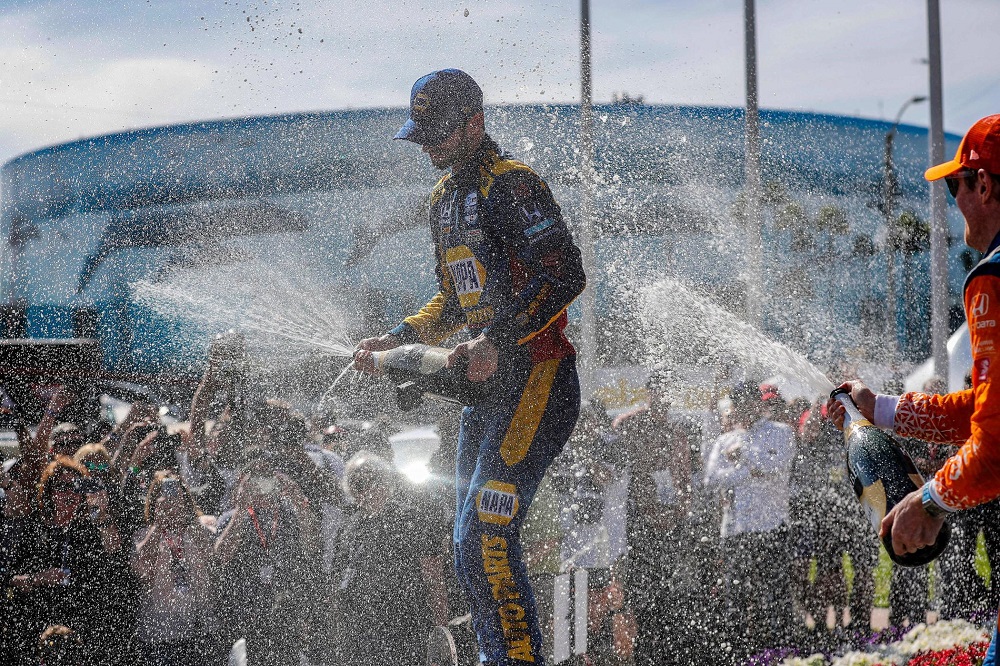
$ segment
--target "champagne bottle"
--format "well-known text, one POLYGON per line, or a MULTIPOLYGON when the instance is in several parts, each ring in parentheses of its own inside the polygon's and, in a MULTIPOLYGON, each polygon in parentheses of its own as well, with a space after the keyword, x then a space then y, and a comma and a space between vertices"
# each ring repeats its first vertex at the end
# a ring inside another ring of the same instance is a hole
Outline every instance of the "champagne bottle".
MULTIPOLYGON (((882 520, 893 507, 905 497, 923 486, 924 480, 909 456, 891 436, 875 426, 862 415, 847 390, 841 388, 833 391, 830 396, 842 403, 845 409, 843 432, 847 450, 848 472, 854 491, 875 531, 879 533, 882 520)), ((950 537, 950 525, 946 522, 942 527, 934 544, 900 556, 893 552, 891 533, 884 536, 883 543, 891 559, 898 565, 912 567, 925 565, 940 555, 947 545, 950 537)))
POLYGON ((451 350, 420 344, 408 344, 385 351, 373 352, 376 367, 384 372, 397 385, 397 399, 400 409, 407 411, 419 405, 423 396, 428 395, 464 405, 474 405, 483 402, 486 396, 487 382, 473 382, 467 378, 468 363, 464 358, 450 368, 446 367, 451 350))

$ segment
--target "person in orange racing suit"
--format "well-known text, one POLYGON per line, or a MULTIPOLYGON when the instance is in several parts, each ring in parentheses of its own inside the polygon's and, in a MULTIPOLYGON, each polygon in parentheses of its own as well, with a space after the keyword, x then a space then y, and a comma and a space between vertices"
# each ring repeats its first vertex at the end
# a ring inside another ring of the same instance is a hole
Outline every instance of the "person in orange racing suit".
MULTIPOLYGON (((960 448, 924 486, 899 502, 882 521, 881 534, 891 531, 894 550, 901 555, 933 543, 947 516, 955 512, 968 509, 1000 497, 1000 383, 996 378, 1000 368, 995 362, 1000 351, 1000 331, 996 322, 1000 315, 1000 113, 978 120, 964 137, 953 160, 928 169, 924 177, 930 181, 944 179, 965 220, 965 243, 985 255, 967 277, 964 290, 964 304, 973 357, 972 388, 942 396, 911 392, 900 397, 876 395, 859 381, 845 383, 863 414, 877 426, 893 429, 898 434, 937 443, 960 444, 960 448)), ((842 424, 844 408, 832 399, 827 405, 835 422, 842 424)), ((996 665, 997 633, 995 632, 984 666, 996 665)))
POLYGON ((418 79, 411 92, 410 118, 395 137, 420 144, 438 169, 451 169, 432 190, 429 222, 436 252, 439 292, 420 311, 383 336, 359 342, 354 364, 363 370, 374 371, 371 353, 418 341, 437 345, 464 327, 472 339, 455 346, 448 363, 467 356, 469 380, 492 382, 485 402, 464 409, 460 428, 456 476, 455 567, 470 604, 482 662, 499 665, 544 663, 541 633, 521 549, 520 526, 546 469, 568 441, 581 407, 574 349, 564 334, 567 307, 586 286, 581 257, 548 186, 527 166, 503 156, 495 142, 485 133, 481 89, 467 73, 449 68, 418 79))

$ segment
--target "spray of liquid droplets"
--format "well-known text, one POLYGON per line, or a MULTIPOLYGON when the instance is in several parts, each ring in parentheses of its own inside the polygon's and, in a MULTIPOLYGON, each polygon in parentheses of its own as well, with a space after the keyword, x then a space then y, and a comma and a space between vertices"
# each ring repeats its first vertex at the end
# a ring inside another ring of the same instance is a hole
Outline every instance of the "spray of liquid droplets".
MULTIPOLYGON (((333 296, 339 290, 308 270, 288 271, 254 262, 233 266, 215 267, 205 270, 179 270, 157 281, 141 281, 132 285, 135 300, 170 320, 188 320, 196 323, 211 333, 233 328, 244 334, 250 347, 265 365, 287 362, 289 357, 320 354, 341 358, 350 358, 353 348, 348 336, 356 318, 348 315, 348 309, 333 296)), ((205 346, 202 338, 197 346, 205 346)))
POLYGON ((777 375, 803 384, 814 397, 830 394, 835 385, 820 370, 803 355, 785 345, 770 339, 751 325, 692 291, 676 279, 668 278, 643 289, 640 307, 643 319, 650 328, 651 355, 660 360, 682 353, 704 353, 697 350, 710 350, 717 357, 726 357, 761 375, 777 375))

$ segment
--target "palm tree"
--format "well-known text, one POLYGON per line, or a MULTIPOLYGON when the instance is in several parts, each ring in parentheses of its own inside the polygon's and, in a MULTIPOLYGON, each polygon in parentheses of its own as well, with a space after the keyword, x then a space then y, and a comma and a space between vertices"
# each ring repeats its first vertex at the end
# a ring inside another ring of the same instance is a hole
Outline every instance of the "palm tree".
POLYGON ((792 201, 788 193, 787 187, 781 181, 775 180, 770 180, 764 185, 761 197, 762 203, 775 208, 779 208, 792 201))
MULTIPOLYGON (((903 266, 902 287, 904 302, 908 302, 913 292, 913 273, 910 267, 912 265, 914 256, 930 249, 930 225, 918 217, 915 212, 908 210, 900 214, 897 218, 893 218, 888 230, 887 245, 890 261, 894 258, 895 252, 902 252, 904 256, 903 266)), ((893 320, 895 322, 895 303, 891 304, 893 320)), ((910 308, 904 308, 904 326, 906 319, 905 314, 910 308)))
POLYGON ((911 255, 928 250, 930 246, 930 225, 921 219, 912 211, 903 211, 890 227, 889 231, 888 244, 891 249, 911 255))
POLYGON ((833 242, 835 236, 842 236, 848 234, 850 230, 850 225, 846 213, 842 208, 832 205, 826 205, 821 207, 817 213, 815 220, 815 224, 818 230, 827 232, 826 252, 825 253, 828 259, 833 259, 833 242))

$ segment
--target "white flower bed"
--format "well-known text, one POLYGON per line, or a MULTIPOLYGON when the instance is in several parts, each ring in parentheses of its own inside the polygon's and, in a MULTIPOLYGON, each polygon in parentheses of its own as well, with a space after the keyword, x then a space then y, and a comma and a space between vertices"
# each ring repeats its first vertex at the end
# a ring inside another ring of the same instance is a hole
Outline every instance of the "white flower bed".
POLYGON ((918 624, 898 642, 891 645, 890 648, 895 648, 895 653, 907 659, 920 652, 947 650, 953 647, 964 646, 984 640, 989 640, 990 634, 984 629, 961 619, 937 622, 931 625, 918 624))
POLYGON ((878 646, 876 650, 871 652, 851 651, 828 662, 821 653, 804 657, 790 657, 782 661, 779 666, 849 666, 902 665, 915 655, 922 652, 941 651, 990 639, 990 634, 987 630, 960 619, 937 622, 931 625, 921 624, 916 625, 897 642, 887 645, 878 646))
POLYGON ((857 651, 851 651, 842 656, 837 658, 832 662, 832 666, 874 666, 878 664, 896 663, 891 661, 886 661, 885 657, 878 652, 868 653, 857 651))

